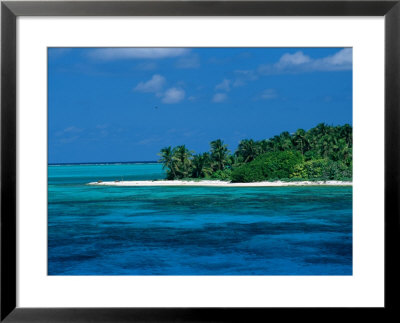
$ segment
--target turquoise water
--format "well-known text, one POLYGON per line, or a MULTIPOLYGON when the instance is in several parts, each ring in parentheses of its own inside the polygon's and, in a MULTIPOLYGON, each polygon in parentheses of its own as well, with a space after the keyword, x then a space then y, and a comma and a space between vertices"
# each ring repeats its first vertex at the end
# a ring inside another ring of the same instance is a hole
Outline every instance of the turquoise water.
POLYGON ((352 187, 268 187, 264 188, 204 187, 109 187, 84 185, 89 182, 101 180, 140 180, 164 178, 161 164, 111 164, 107 165, 64 165, 48 167, 48 275, 352 275, 352 187))

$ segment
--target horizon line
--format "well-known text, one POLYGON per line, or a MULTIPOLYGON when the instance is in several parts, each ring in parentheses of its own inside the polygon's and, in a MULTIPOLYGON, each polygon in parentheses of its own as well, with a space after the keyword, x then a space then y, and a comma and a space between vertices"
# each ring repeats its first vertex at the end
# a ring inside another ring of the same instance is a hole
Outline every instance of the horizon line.
POLYGON ((148 161, 108 161, 88 162, 61 162, 51 163, 47 162, 48 166, 59 165, 86 165, 93 164, 97 165, 104 164, 125 164, 144 163, 142 164, 149 163, 161 163, 157 161, 150 161, 146 160, 148 161))

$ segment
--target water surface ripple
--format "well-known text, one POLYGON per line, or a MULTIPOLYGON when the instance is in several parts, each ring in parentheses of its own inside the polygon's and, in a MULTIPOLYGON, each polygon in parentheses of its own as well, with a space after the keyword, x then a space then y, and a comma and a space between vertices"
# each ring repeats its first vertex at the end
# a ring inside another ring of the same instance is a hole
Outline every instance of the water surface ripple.
POLYGON ((108 165, 73 165, 49 166, 48 205, 48 275, 352 275, 352 187, 125 187, 87 186, 88 182, 100 180, 150 180, 164 177, 160 164, 112 164, 108 165))

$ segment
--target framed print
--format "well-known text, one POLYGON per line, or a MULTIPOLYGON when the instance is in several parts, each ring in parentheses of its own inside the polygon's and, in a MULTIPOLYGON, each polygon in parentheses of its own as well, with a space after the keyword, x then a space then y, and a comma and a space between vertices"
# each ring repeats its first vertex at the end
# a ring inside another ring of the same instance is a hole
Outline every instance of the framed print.
POLYGON ((209 1, 37 2, 3 1, 2 6, 1 207, 1 320, 6 322, 33 321, 75 322, 94 321, 250 321, 274 311, 287 315, 312 315, 309 311, 317 309, 339 317, 348 307, 378 317, 397 310, 398 277, 396 264, 399 242, 398 209, 399 135, 399 5, 397 1, 209 1))

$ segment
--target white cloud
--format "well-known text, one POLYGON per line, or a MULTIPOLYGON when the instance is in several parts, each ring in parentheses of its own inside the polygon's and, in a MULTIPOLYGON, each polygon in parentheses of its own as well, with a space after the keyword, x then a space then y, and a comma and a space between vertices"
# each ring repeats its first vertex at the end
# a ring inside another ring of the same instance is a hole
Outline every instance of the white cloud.
POLYGON ((88 56, 92 58, 103 60, 135 59, 161 59, 166 58, 177 57, 185 55, 189 53, 191 49, 181 48, 100 48, 96 49, 93 49, 88 52, 88 56))
POLYGON ((216 93, 213 97, 212 101, 216 103, 220 103, 226 100, 227 99, 227 95, 224 93, 216 93))
POLYGON ((185 92, 183 89, 175 88, 171 88, 167 90, 166 90, 163 96, 162 102, 168 104, 177 103, 183 100, 185 96, 185 92))
POLYGON ((151 79, 145 82, 140 82, 134 89, 134 91, 149 93, 154 93, 156 97, 160 98, 163 101, 161 102, 169 104, 181 102, 185 97, 185 91, 181 88, 176 87, 168 88, 164 93, 163 89, 166 83, 166 79, 162 76, 156 73, 151 79))
POLYGON ((224 79, 221 83, 217 84, 215 88, 216 90, 229 91, 230 91, 230 87, 231 81, 228 79, 224 79))
POLYGON ((233 87, 236 87, 243 86, 249 81, 254 81, 258 79, 258 77, 253 70, 237 70, 235 71, 234 71, 236 78, 234 82, 233 83, 233 87))
POLYGON ((259 66, 258 71, 261 74, 297 73, 321 71, 335 71, 352 70, 352 48, 345 48, 330 56, 327 56, 322 58, 314 59, 306 55, 301 50, 293 54, 287 53, 283 55, 277 63, 273 64, 267 64, 259 66))
POLYGON ((352 65, 352 48, 346 48, 331 56, 318 60, 314 62, 315 64, 332 68, 338 67, 336 68, 351 67, 352 65))
POLYGON ((134 89, 134 91, 145 92, 152 92, 157 93, 161 91, 165 83, 166 82, 164 77, 158 74, 155 74, 149 81, 145 82, 140 82, 134 89))
POLYGON ((277 97, 277 94, 276 90, 272 89, 267 89, 263 91, 260 96, 261 99, 268 100, 273 99, 277 97))
POLYGON ((293 54, 289 54, 289 53, 283 55, 275 66, 282 67, 293 65, 298 65, 307 63, 311 61, 310 57, 303 54, 304 53, 300 51, 293 54))
POLYGON ((177 61, 175 65, 178 68, 185 69, 198 68, 200 65, 199 56, 194 54, 186 57, 183 57, 178 60, 177 61))

